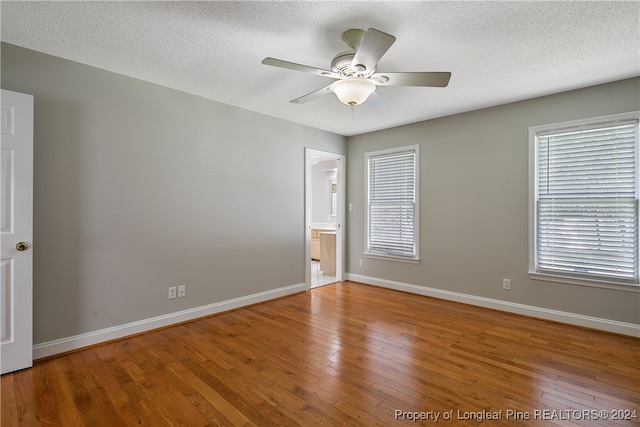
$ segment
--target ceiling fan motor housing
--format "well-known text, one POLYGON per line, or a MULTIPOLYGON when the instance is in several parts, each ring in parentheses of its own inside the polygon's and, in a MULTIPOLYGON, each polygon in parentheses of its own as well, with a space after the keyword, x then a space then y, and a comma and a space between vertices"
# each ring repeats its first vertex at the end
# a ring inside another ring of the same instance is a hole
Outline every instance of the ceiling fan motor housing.
POLYGON ((355 51, 347 51, 339 54, 331 61, 331 69, 342 76, 347 77, 368 77, 376 71, 374 70, 368 69, 363 65, 357 65, 352 68, 352 61, 355 55, 355 51))
POLYGON ((345 77, 367 77, 374 73, 376 70, 367 69, 365 65, 359 64, 351 65, 356 52, 363 40, 366 34, 366 31, 359 29, 349 29, 342 33, 342 40, 349 46, 351 50, 340 53, 333 58, 331 65, 332 70, 345 77))

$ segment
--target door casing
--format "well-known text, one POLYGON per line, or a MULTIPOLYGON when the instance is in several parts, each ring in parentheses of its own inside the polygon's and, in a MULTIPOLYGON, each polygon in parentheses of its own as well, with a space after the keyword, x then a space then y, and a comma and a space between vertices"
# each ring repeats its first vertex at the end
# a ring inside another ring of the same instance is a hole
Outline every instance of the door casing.
POLYGON ((336 221, 336 281, 342 281, 344 274, 344 260, 345 246, 344 241, 345 225, 345 176, 346 156, 341 154, 317 150, 310 148, 305 148, 305 282, 307 289, 311 289, 311 239, 312 217, 312 166, 314 158, 320 157, 325 158, 329 158, 338 160, 337 177, 337 198, 336 221))

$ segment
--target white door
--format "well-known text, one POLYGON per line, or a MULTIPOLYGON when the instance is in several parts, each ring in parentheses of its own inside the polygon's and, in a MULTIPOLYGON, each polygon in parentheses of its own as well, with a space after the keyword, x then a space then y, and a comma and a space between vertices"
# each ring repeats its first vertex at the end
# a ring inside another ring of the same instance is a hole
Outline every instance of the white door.
POLYGON ((33 239, 33 96, 5 90, 1 91, 0 140, 1 149, 0 178, 0 230, 1 250, 0 273, 0 373, 6 373, 32 366, 32 321, 33 239))

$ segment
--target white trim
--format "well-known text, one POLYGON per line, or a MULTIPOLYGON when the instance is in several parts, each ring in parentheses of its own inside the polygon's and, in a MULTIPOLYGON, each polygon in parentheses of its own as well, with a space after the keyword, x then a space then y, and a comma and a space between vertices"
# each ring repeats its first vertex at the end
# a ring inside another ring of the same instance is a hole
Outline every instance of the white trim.
POLYGON ((518 314, 554 321, 636 337, 640 337, 640 325, 578 314, 494 299, 438 289, 411 284, 349 273, 345 274, 346 280, 427 296, 518 314))
POLYGON ((532 271, 527 272, 531 280, 537 280, 560 283, 572 285, 595 287, 631 292, 640 292, 640 286, 636 284, 627 284, 611 282, 607 282, 600 280, 589 280, 585 278, 571 278, 567 276, 563 276, 532 271))
POLYGON ((59 339, 33 345, 33 360, 42 358, 125 337, 187 321, 243 307, 297 293, 306 291, 306 284, 300 283, 254 294, 176 312, 117 326, 59 339))
POLYGON ((576 128, 589 128, 595 125, 601 125, 603 124, 612 125, 616 122, 623 122, 631 120, 638 120, 640 114, 640 110, 622 113, 602 116, 600 116, 554 123, 550 124, 537 125, 529 127, 530 135, 532 130, 534 135, 541 131, 546 132, 556 132, 576 128))
POLYGON ((346 192, 346 155, 305 147, 305 282, 307 286, 307 290, 311 289, 312 282, 311 277, 311 231, 313 222, 312 219, 312 165, 313 157, 324 157, 334 159, 338 161, 337 174, 337 207, 335 227, 336 227, 336 271, 335 280, 338 282, 343 280, 344 268, 345 240, 346 230, 345 226, 346 222, 345 218, 346 192))
POLYGON ((383 260, 408 263, 416 264, 420 264, 420 258, 415 258, 403 257, 388 255, 383 255, 367 253, 362 254, 365 258, 383 260))

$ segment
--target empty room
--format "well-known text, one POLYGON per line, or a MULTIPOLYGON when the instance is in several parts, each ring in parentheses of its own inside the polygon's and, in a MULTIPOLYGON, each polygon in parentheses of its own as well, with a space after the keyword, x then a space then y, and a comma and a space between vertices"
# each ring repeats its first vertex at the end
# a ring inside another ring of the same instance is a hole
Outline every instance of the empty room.
POLYGON ((640 2, 632 1, 5 1, 0 2, 1 154, 0 425, 5 426, 554 426, 640 426, 640 174, 640 2))

